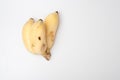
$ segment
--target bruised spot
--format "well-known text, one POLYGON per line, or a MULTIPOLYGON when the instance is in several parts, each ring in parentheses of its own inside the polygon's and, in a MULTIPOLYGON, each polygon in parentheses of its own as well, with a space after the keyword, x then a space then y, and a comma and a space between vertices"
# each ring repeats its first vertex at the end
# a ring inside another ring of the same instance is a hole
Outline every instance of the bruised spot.
POLYGON ((45 47, 45 45, 44 43, 42 47, 45 47))
POLYGON ((46 51, 46 45, 44 44, 42 44, 41 51, 46 51))
POLYGON ((33 45, 32 43, 32 47, 35 47, 34 43, 33 45))
POLYGON ((52 30, 49 34, 50 37, 51 35, 51 40, 54 41, 54 34, 52 30))

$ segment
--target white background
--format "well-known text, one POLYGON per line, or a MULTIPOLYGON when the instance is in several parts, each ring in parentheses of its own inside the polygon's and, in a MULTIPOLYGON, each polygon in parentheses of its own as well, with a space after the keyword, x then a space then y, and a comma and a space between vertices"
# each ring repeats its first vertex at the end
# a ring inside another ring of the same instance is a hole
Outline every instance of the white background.
POLYGON ((0 0, 0 80, 120 80, 120 0, 0 0), (57 10, 59 11, 60 19, 60 25, 57 34, 54 47, 52 49, 52 56, 50 62, 46 61, 43 57, 31 54, 26 49, 23 44, 22 39, 21 33, 22 27, 27 20, 31 17, 37 19, 41 18, 44 19, 50 13, 51 13, 57 10))

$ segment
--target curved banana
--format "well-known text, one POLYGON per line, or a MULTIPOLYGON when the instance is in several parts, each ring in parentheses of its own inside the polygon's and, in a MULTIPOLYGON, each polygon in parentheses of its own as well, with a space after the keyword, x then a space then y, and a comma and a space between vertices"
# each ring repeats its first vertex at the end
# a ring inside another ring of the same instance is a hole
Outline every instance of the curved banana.
POLYGON ((33 53, 38 54, 40 54, 48 60, 50 59, 50 55, 46 53, 47 48, 46 35, 46 28, 42 20, 43 19, 40 19, 34 23, 31 30, 31 42, 33 53))
POLYGON ((39 20, 35 22, 33 18, 30 18, 25 24, 23 27, 22 33, 23 41, 25 46, 28 51, 35 54, 39 54, 46 58, 48 61, 50 59, 50 55, 46 53, 48 52, 46 51, 47 49, 46 34, 46 28, 42 20, 40 18, 39 20))
POLYGON ((31 18, 24 24, 22 31, 22 36, 24 44, 26 48, 29 52, 33 52, 32 49, 31 45, 30 36, 32 25, 34 24, 34 20, 35 19, 31 18))
POLYGON ((52 47, 54 43, 56 33, 58 26, 59 20, 58 11, 55 12, 50 14, 46 17, 46 18, 44 22, 42 21, 44 20, 40 19, 39 20, 35 22, 33 18, 31 18, 24 24, 22 32, 23 41, 25 46, 28 51, 35 54, 39 54, 43 56, 45 59, 49 60, 51 56, 50 50, 52 47))
POLYGON ((52 47, 54 43, 56 32, 58 27, 59 19, 58 11, 55 12, 50 14, 46 17, 46 18, 44 22, 47 29, 47 44, 48 46, 47 53, 50 54, 50 50, 52 47))

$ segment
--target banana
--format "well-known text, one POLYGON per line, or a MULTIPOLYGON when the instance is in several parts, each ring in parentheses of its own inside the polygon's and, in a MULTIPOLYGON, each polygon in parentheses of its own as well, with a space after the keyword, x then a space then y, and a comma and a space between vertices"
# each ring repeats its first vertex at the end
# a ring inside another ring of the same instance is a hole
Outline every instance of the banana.
POLYGON ((32 49, 31 45, 30 36, 32 25, 34 24, 34 20, 35 19, 31 18, 24 24, 22 31, 22 36, 24 44, 26 48, 29 52, 33 52, 32 49))
POLYGON ((54 43, 56 32, 58 27, 59 19, 58 11, 55 12, 50 14, 46 17, 46 18, 44 22, 42 21, 44 20, 40 19, 39 20, 35 22, 33 18, 30 18, 24 25, 22 31, 22 35, 23 41, 25 46, 28 51, 34 54, 39 54, 43 56, 46 60, 50 60, 51 55, 50 50, 52 47, 54 43))
POLYGON ((50 56, 51 52, 50 54, 50 49, 51 49, 54 43, 56 32, 58 27, 59 19, 58 11, 55 12, 50 14, 46 17, 46 18, 44 22, 47 30, 46 29, 47 33, 47 43, 48 49, 47 47, 47 52, 50 56))
POLYGON ((34 54, 38 54, 42 55, 45 59, 49 60, 51 55, 47 54, 47 50, 46 52, 47 48, 46 35, 46 28, 42 20, 40 18, 39 20, 35 22, 33 18, 30 18, 24 25, 22 31, 22 35, 23 41, 25 46, 28 51, 34 54))
POLYGON ((46 52, 47 48, 46 35, 46 28, 42 20, 43 19, 40 19, 34 23, 31 30, 31 37, 30 37, 32 49, 33 51, 33 53, 37 54, 41 54, 42 56, 48 60, 50 59, 50 55, 46 53, 48 52, 46 52))

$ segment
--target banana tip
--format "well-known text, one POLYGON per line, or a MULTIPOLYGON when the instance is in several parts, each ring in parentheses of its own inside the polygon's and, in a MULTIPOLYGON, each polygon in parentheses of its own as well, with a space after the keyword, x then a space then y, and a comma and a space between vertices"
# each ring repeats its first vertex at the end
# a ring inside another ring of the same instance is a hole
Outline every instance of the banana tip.
POLYGON ((41 20, 40 18, 39 21, 43 22, 42 18, 41 20))
POLYGON ((55 12, 58 14, 58 11, 55 12))
POLYGON ((51 54, 48 54, 43 56, 48 62, 50 60, 51 56, 51 54))
POLYGON ((48 61, 49 61, 51 56, 49 55, 47 55, 46 57, 45 55, 45 59, 48 61))
POLYGON ((34 20, 34 18, 30 18, 30 20, 34 20))

